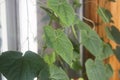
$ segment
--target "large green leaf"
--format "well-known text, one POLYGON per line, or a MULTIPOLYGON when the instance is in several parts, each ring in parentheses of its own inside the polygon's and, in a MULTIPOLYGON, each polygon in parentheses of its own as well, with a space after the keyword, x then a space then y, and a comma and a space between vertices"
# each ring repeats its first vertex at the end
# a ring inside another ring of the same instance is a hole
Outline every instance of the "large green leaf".
POLYGON ((90 59, 86 62, 85 66, 86 66, 87 75, 89 79, 90 80, 109 80, 109 79, 112 75, 113 72, 111 67, 109 66, 111 65, 104 65, 102 61, 96 60, 94 61, 90 59))
POLYGON ((104 43, 103 46, 103 51, 100 55, 99 57, 98 55, 99 59, 103 60, 111 56, 112 54, 113 56, 114 51, 113 53, 112 47, 108 44, 104 43))
POLYGON ((49 65, 51 66, 45 68, 40 72, 39 77, 40 80, 69 80, 68 76, 67 75, 62 69, 57 67, 58 66, 53 65, 49 65))
POLYGON ((99 16, 101 17, 104 22, 109 23, 111 21, 112 15, 110 11, 104 8, 99 6, 97 11, 99 16))
POLYGON ((114 41, 118 44, 120 44, 120 31, 114 26, 110 26, 112 27, 106 27, 106 31, 108 38, 114 41))
POLYGON ((115 54, 118 60, 120 61, 120 46, 117 46, 115 50, 114 51, 115 54))
POLYGON ((95 31, 90 28, 90 26, 85 23, 81 21, 78 21, 80 22, 76 25, 79 27, 81 34, 81 42, 85 47, 86 48, 92 53, 90 54, 92 54, 97 58, 102 60, 109 57, 109 56, 113 54, 112 48, 107 44, 103 43, 103 42, 95 31))
POLYGON ((90 53, 94 55, 95 57, 99 57, 101 55, 103 48, 103 43, 95 31, 91 31, 81 30, 81 41, 83 42, 81 42, 85 47, 86 48, 90 51, 90 53))
POLYGON ((50 26, 46 26, 45 28, 44 26, 44 30, 46 39, 48 46, 49 46, 55 50, 57 54, 61 56, 69 65, 72 63, 73 55, 73 48, 72 44, 68 38, 62 30, 55 30, 51 27, 50 26))
POLYGON ((0 56, 0 72, 9 80, 33 80, 39 73, 42 68, 43 70, 43 68, 46 64, 40 56, 30 51, 27 51, 23 57, 21 52, 12 51, 8 51, 8 52, 1 53, 3 54, 0 56))
POLYGON ((62 23, 63 24, 66 26, 69 26, 73 24, 75 18, 75 14, 73 9, 71 5, 65 0, 48 0, 48 7, 52 10, 53 10, 56 15, 60 18, 60 20, 62 23))

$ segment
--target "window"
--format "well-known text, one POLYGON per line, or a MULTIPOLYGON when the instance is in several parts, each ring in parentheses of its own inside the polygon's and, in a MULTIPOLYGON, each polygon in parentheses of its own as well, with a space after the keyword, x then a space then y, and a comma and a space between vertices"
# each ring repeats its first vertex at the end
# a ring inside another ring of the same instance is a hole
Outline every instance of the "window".
MULTIPOLYGON (((0 45, 2 42, 1 51, 1 52, 9 50, 18 50, 24 52, 28 50, 30 50, 36 52, 37 52, 37 38, 36 40, 37 36, 37 4, 36 0, 0 0, 0 37, 1 41, 0 39, 0 45)), ((2 80, 6 80, 3 76, 2 79, 2 80)))
POLYGON ((19 36, 20 34, 20 47, 19 47, 21 51, 26 52, 24 51, 31 50, 35 52, 37 52, 37 39, 36 41, 37 35, 37 11, 36 0, 19 0, 18 4, 19 2, 19 24, 20 28, 19 26, 20 32, 19 36))
POLYGON ((37 40, 34 39, 37 37, 37 11, 36 0, 2 0, 0 3, 0 17, 2 33, 1 33, 2 38, 2 41, 5 41, 1 43, 5 43, 2 46, 2 51, 11 50, 19 50, 24 52, 29 49, 30 50, 37 52, 37 40), (4 49, 6 50, 3 50, 4 49))
POLYGON ((0 31, 1 35, 0 33, 1 40, 0 45, 1 43, 1 51, 6 51, 8 47, 7 46, 7 31, 6 18, 6 9, 5 0, 0 0, 0 31), (3 26, 4 26, 4 27, 3 28, 3 26), (3 43, 5 44, 2 44, 3 43))

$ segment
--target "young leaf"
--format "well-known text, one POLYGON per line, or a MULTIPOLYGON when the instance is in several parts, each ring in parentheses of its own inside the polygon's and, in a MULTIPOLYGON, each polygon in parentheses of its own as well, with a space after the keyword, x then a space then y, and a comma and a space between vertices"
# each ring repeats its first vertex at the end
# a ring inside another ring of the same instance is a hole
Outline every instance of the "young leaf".
POLYGON ((69 80, 68 76, 67 75, 62 69, 57 67, 58 66, 52 65, 50 65, 46 67, 40 72, 39 77, 40 80, 69 80))
POLYGON ((85 47, 86 48, 90 51, 90 53, 94 55, 96 57, 100 56, 102 52, 103 46, 103 44, 101 40, 98 36, 96 32, 94 31, 89 31, 81 30, 81 42, 85 47))
POLYGON ((110 11, 106 9, 99 6, 97 11, 99 16, 101 17, 104 22, 109 23, 111 21, 112 15, 110 11))
POLYGON ((117 46, 115 50, 114 51, 115 54, 118 60, 120 61, 120 46, 117 46))
POLYGON ((46 54, 44 57, 45 62, 49 64, 53 64, 55 62, 56 58, 55 52, 54 52, 50 54, 46 54))
POLYGON ((90 59, 86 62, 85 66, 86 66, 87 75, 89 80, 110 80, 108 79, 112 76, 113 72, 110 66, 106 65, 104 65, 102 61, 96 60, 94 61, 90 59))
POLYGON ((75 18, 75 14, 73 9, 71 5, 65 0, 48 0, 48 7, 52 10, 53 10, 55 14, 59 17, 62 24, 66 26, 69 26, 73 24, 75 18))
POLYGON ((44 68, 44 67, 46 64, 40 56, 30 51, 27 51, 23 57, 22 54, 22 53, 14 51, 7 51, 9 52, 4 52, 0 57, 0 72, 9 80, 33 80, 36 76, 37 78, 37 76, 42 68, 44 68))
POLYGON ((73 48, 72 44, 68 38, 62 30, 55 30, 50 26, 45 26, 44 29, 46 39, 48 46, 49 46, 55 50, 58 55, 60 55, 63 59, 64 60, 70 65, 71 65, 73 58, 73 48))
POLYGON ((76 9, 80 7, 81 5, 80 1, 78 0, 74 0, 73 2, 73 6, 75 10, 76 9))
POLYGON ((107 27, 106 26, 106 31, 108 38, 114 41, 118 44, 120 44, 120 37, 117 36, 120 36, 120 31, 114 26, 109 27, 111 28, 107 27))

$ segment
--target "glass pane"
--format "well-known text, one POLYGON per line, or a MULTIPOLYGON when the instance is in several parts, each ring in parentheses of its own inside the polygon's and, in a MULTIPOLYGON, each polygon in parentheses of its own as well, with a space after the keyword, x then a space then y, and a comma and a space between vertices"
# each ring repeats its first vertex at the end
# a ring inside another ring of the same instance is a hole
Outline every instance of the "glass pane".
POLYGON ((36 52, 37 52, 37 39, 36 41, 37 33, 37 20, 36 5, 36 0, 19 0, 19 19, 20 23, 19 21, 20 27, 20 50, 24 52, 28 50, 30 50, 36 52))

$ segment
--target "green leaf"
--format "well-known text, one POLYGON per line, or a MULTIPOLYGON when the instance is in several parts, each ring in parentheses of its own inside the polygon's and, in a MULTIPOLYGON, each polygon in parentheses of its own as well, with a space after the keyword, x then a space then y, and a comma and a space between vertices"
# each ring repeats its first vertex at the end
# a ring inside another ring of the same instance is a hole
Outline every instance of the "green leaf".
POLYGON ((92 30, 89 25, 82 21, 79 21, 78 24, 76 24, 80 30, 91 31, 92 30))
MULTIPOLYGON (((83 78, 79 78, 76 80, 85 80, 83 78)), ((75 80, 73 79, 72 79, 70 80, 75 80)))
POLYGON ((57 67, 58 66, 52 65, 48 65, 50 66, 46 67, 40 72, 39 77, 40 80, 69 80, 68 76, 67 75, 62 69, 57 67))
POLYGON ((44 57, 45 62, 49 64, 49 65, 54 63, 56 59, 56 57, 55 52, 54 52, 50 54, 46 54, 44 57))
POLYGON ((120 74, 120 69, 119 71, 119 76, 120 74))
POLYGON ((59 19, 58 18, 51 9, 48 8, 43 6, 39 6, 45 11, 46 11, 47 15, 48 14, 50 18, 54 20, 59 22, 59 19))
POLYGON ((90 28, 90 26, 85 23, 81 21, 78 21, 80 22, 76 25, 79 27, 81 34, 81 42, 85 47, 86 48, 90 51, 91 55, 92 54, 98 59, 102 60, 107 58, 111 55, 113 54, 112 47, 111 49, 110 45, 103 43, 103 42, 95 31, 90 28))
POLYGON ((39 75, 38 78, 40 80, 50 80, 50 76, 49 67, 47 65, 45 68, 41 70, 39 75))
POLYGON ((105 67, 107 74, 106 75, 109 79, 113 74, 113 70, 110 64, 106 64, 105 67))
POLYGON ((116 0, 110 0, 108 1, 115 2, 116 2, 116 0))
POLYGON ((106 65, 104 65, 102 61, 96 60, 94 61, 90 59, 86 62, 85 66, 86 66, 87 75, 89 80, 110 80, 108 79, 112 76, 113 72, 110 66, 106 65))
POLYGON ((112 40, 114 40, 114 39, 111 33, 111 29, 109 27, 105 27, 105 30, 108 38, 112 40))
POLYGON ((0 72, 1 72, 6 75, 10 69, 11 67, 11 65, 13 65, 15 61, 21 58, 22 54, 21 52, 9 51, 7 52, 2 53, 2 55, 0 55, 0 72), (9 62, 8 63, 8 61, 9 61, 9 62))
POLYGON ((81 42, 85 47, 86 48, 90 51, 90 53, 94 55, 95 57, 99 57, 101 55, 103 48, 103 43, 95 31, 91 31, 81 30, 81 41, 83 42, 81 42))
POLYGON ((51 27, 50 26, 46 26, 45 28, 44 26, 44 30, 46 39, 48 46, 49 46, 55 50, 57 54, 61 56, 63 59, 64 60, 70 65, 71 65, 73 57, 73 48, 72 44, 68 38, 62 30, 55 30, 51 27))
POLYGON ((74 60, 71 68, 76 71, 80 71, 78 70, 82 69, 82 65, 80 64, 80 60, 78 61, 77 59, 75 62, 74 60))
POLYGON ((69 26, 73 24, 75 18, 75 14, 73 9, 71 5, 65 0, 48 0, 48 6, 51 10, 55 11, 54 12, 59 18, 62 24, 66 26, 69 26))
POLYGON ((52 65, 49 67, 50 73, 50 80, 69 80, 68 76, 67 75, 62 69, 55 66, 56 65, 52 65))
POLYGON ((27 51, 23 57, 21 52, 12 51, 8 51, 8 52, 1 53, 3 54, 0 56, 0 72, 9 80, 33 80, 36 76, 37 78, 37 76, 42 68, 44 68, 44 67, 46 64, 40 56, 30 51, 27 51))
POLYGON ((72 66, 70 66, 73 70, 78 71, 82 68, 82 66, 80 62, 80 54, 74 51, 74 54, 73 52, 74 55, 73 54, 74 59, 72 62, 72 66))
POLYGON ((120 61, 120 46, 117 46, 115 50, 114 51, 115 54, 118 60, 120 61))
POLYGON ((113 54, 114 53, 111 46, 108 44, 104 43, 103 47, 103 51, 100 55, 99 57, 98 55, 99 59, 103 60, 107 58, 113 54))
POLYGON ((101 17, 104 22, 109 23, 111 21, 112 15, 110 11, 106 9, 99 6, 97 11, 99 16, 101 17))
POLYGON ((73 3, 74 10, 75 9, 80 8, 82 4, 81 4, 79 0, 74 0, 73 3))
POLYGON ((106 31, 108 38, 114 41, 118 44, 120 44, 120 36, 119 38, 120 34, 120 31, 114 26, 110 26, 112 27, 106 27, 106 31))

